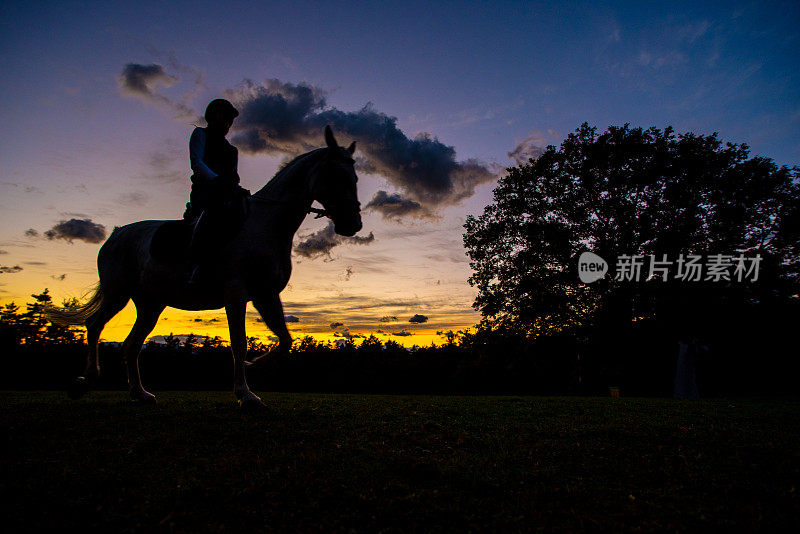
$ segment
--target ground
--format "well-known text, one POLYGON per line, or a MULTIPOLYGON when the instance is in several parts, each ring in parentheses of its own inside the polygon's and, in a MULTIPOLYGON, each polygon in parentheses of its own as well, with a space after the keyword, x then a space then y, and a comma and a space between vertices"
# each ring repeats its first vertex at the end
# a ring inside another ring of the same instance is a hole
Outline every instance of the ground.
POLYGON ((161 392, 158 406, 131 406, 122 392, 94 392, 81 401, 71 401, 58 392, 0 392, 2 420, 2 501, 6 532, 61 530, 71 525, 86 531, 118 532, 291 531, 438 532, 614 530, 618 531, 800 530, 800 399, 675 401, 670 399, 395 396, 300 394, 261 394, 269 409, 257 414, 240 414, 229 392, 161 392))

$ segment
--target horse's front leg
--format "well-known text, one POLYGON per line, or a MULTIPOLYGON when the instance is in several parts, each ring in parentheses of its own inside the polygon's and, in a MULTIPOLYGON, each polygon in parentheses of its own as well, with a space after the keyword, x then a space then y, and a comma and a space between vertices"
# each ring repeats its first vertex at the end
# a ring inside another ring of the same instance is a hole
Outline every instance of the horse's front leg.
POLYGON ((267 354, 259 357, 250 362, 251 364, 266 357, 268 359, 276 356, 283 357, 288 356, 292 343, 292 339, 290 334, 286 325, 284 313, 281 301, 278 292, 271 295, 254 299, 253 304, 268 328, 278 337, 279 341, 277 348, 273 349, 267 354))
POLYGON ((225 307, 227 316, 231 341, 231 345, 234 361, 234 392, 243 409, 260 408, 266 407, 259 397, 250 391, 246 380, 244 363, 247 350, 247 343, 245 325, 245 318, 247 301, 243 299, 237 299, 227 303, 225 307))

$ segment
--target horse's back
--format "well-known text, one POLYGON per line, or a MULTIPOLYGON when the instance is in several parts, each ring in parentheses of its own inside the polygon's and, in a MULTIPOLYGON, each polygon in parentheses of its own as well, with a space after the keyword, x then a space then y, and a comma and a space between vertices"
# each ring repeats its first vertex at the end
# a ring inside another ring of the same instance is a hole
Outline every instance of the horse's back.
POLYGON ((101 285, 112 280, 134 276, 141 271, 142 266, 150 259, 150 247, 153 239, 159 228, 169 221, 159 220, 145 220, 115 228, 98 253, 98 269, 101 285))
POLYGON ((159 220, 146 220, 132 223, 119 227, 115 228, 100 250, 100 254, 107 254, 113 256, 125 255, 133 250, 148 249, 155 234, 164 224, 173 221, 159 220))

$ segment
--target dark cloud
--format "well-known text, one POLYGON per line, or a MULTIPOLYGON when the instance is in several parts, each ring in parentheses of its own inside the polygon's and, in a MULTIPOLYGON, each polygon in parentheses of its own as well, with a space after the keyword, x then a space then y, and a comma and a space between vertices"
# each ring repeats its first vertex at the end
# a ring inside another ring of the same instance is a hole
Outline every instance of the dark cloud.
POLYGON ((353 334, 346 330, 341 332, 334 332, 333 336, 339 338, 347 339, 351 340, 354 339, 365 338, 365 336, 357 333, 353 334))
MULTIPOLYGON (((186 173, 182 155, 180 155, 182 151, 169 140, 165 142, 166 148, 151 153, 148 161, 149 167, 145 177, 149 180, 159 183, 177 182, 186 180, 186 173)), ((135 198, 143 203, 147 198, 146 193, 133 193, 135 198)))
POLYGON ((162 65, 156 64, 143 65, 134 63, 127 63, 116 79, 123 95, 139 98, 145 101, 168 107, 174 111, 179 118, 188 119, 197 119, 197 114, 184 103, 170 98, 160 92, 161 88, 168 88, 180 81, 179 77, 168 74, 164 69, 162 65))
POLYGON ((233 142, 243 150, 253 152, 280 153, 294 155, 320 145, 323 128, 328 123, 345 138, 357 140, 359 152, 366 157, 361 170, 382 175, 407 198, 429 209, 442 205, 454 204, 473 195, 477 185, 493 181, 494 175, 485 164, 476 160, 456 161, 456 150, 426 133, 410 138, 397 127, 397 119, 375 110, 370 103, 357 112, 345 112, 327 105, 324 90, 302 83, 296 85, 271 79, 260 84, 247 80, 226 94, 242 112, 234 125, 233 142))
POLYGON ((507 153, 508 157, 512 159, 519 165, 528 164, 530 159, 535 159, 539 157, 545 152, 545 148, 541 144, 545 140, 541 137, 537 136, 532 136, 519 143, 513 150, 507 153))
POLYGON ((121 194, 118 198, 118 203, 131 206, 138 206, 140 207, 146 205, 149 198, 149 194, 139 191, 133 191, 121 194))
POLYGON ((419 324, 427 322, 429 318, 426 316, 418 314, 416 314, 410 318, 408 322, 411 323, 419 324))
POLYGON ((365 207, 364 210, 371 210, 380 213, 384 219, 390 220, 392 219, 397 220, 405 217, 434 219, 433 213, 418 202, 404 197, 398 193, 394 193, 390 194, 380 189, 373 197, 365 207))
POLYGON ((135 96, 150 97, 154 96, 157 86, 161 85, 167 87, 174 85, 179 79, 166 73, 161 65, 156 64, 144 65, 130 63, 124 66, 122 73, 118 77, 118 82, 123 92, 135 96))
POLYGON ((57 239, 63 239, 71 243, 74 240, 81 240, 90 243, 100 243, 106 238, 106 231, 104 226, 93 222, 89 219, 70 219, 64 222, 64 219, 43 234, 50 240, 57 239))
POLYGON ((72 218, 83 219, 87 219, 91 217, 87 214, 86 214, 79 212, 62 212, 59 214, 61 217, 72 218))
POLYGON ((411 332, 403 330, 404 331, 396 332, 392 333, 391 335, 395 336, 404 337, 412 336, 413 335, 411 332))
POLYGON ((174 52, 161 50, 148 46, 147 50, 154 56, 166 61, 170 69, 188 77, 193 79, 191 88, 182 96, 182 100, 186 103, 190 101, 194 97, 201 93, 206 87, 204 80, 204 73, 200 70, 193 67, 181 64, 178 60, 174 52))
POLYGON ((16 266, 0 266, 0 274, 10 274, 17 273, 23 270, 23 268, 18 265, 14 265, 16 266))
POLYGON ((28 228, 24 233, 25 236, 30 237, 37 237, 39 236, 39 232, 32 228, 28 228))
POLYGON ((296 323, 300 322, 300 319, 298 317, 291 315, 286 315, 284 318, 286 323, 296 323))
POLYGON ((334 322, 330 324, 330 328, 333 329, 340 328, 338 327, 344 326, 343 323, 339 322, 334 322))
POLYGON ((447 337, 452 336, 460 336, 465 334, 466 332, 462 330, 458 330, 454 332, 453 330, 449 330, 445 331, 437 331, 436 334, 438 336, 443 336, 447 337))
POLYGON ((311 131, 316 125, 309 124, 309 119, 316 117, 326 104, 324 94, 320 89, 303 83, 296 85, 275 79, 267 79, 259 85, 247 79, 235 89, 227 91, 227 95, 239 109, 240 114, 235 123, 236 134, 233 139, 236 145, 246 151, 291 154, 297 154, 318 146, 322 130, 311 131))
POLYGON ((214 323, 219 322, 219 319, 215 318, 207 319, 199 318, 195 318, 194 317, 193 322, 197 323, 210 324, 214 323))
POLYGON ((333 222, 329 222, 326 227, 307 236, 294 247, 294 252, 298 255, 312 259, 323 256, 331 259, 330 252, 335 246, 343 244, 350 244, 365 245, 374 241, 374 236, 372 232, 367 236, 361 236, 345 237, 336 235, 333 222))
POLYGON ((344 273, 341 274, 340 277, 343 281, 349 281, 354 273, 354 270, 352 266, 347 266, 345 269, 344 273))
POLYGON ((390 322, 394 322, 398 321, 398 317, 396 316, 385 316, 380 319, 380 322, 386 323, 390 322))
POLYGON ((4 255, 9 253, 8 252, 4 250, 0 250, 0 255, 4 255))

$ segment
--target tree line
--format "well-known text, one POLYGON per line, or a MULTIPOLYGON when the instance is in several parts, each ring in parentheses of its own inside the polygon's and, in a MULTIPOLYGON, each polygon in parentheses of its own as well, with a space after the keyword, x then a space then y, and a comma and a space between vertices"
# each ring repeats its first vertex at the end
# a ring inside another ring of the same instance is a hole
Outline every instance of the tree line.
MULTIPOLYGON (((466 394, 608 395, 610 386, 618 386, 625 396, 671 396, 678 348, 670 332, 651 319, 632 324, 614 356, 609 359, 604 338, 600 343, 591 328, 532 337, 513 329, 497 328, 446 334, 441 344, 406 348, 392 340, 382 340, 373 335, 357 341, 321 342, 307 335, 296 340, 287 359, 268 359, 248 369, 248 381, 255 390, 337 392, 466 394)), ((46 290, 27 304, 24 313, 12 303, 5 306, 0 322, 2 335, 0 389, 64 389, 84 367, 86 347, 81 329, 62 329, 46 322, 41 306, 50 301, 46 290)), ((146 342, 140 361, 143 379, 153 390, 228 390, 232 381, 232 358, 228 344, 222 338, 192 335, 185 336, 165 335, 164 343, 146 342)), ((723 350, 710 353, 698 362, 697 376, 703 396, 770 394, 791 393, 798 370, 795 358, 771 356, 772 341, 764 339, 761 348, 741 343, 736 337, 723 350), (758 361, 748 361, 742 357, 756 350, 758 361)), ((121 346, 107 343, 100 346, 101 375, 99 389, 126 389, 126 375, 121 346)), ((251 336, 248 341, 249 358, 266 352, 272 347, 251 336)), ((763 327, 781 318, 764 316, 763 327)), ((779 328, 788 327, 788 319, 784 318, 779 328)))
MULTIPOLYGON (((627 395, 671 396, 681 345, 692 347, 691 371, 702 396, 798 393, 798 343, 794 334, 800 317, 800 168, 778 166, 768 158, 750 156, 748 146, 722 142, 717 135, 675 134, 672 129, 612 127, 603 132, 584 124, 562 142, 523 164, 507 169, 483 214, 466 218, 464 242, 474 272, 469 282, 479 291, 474 305, 484 317, 472 332, 448 335, 441 345, 408 348, 375 337, 333 344, 306 337, 297 340, 286 360, 270 360, 247 371, 250 385, 261 390, 555 394, 607 394, 611 386, 627 395), (582 278, 578 259, 588 251, 606 263, 606 275, 588 282, 582 278), (706 270, 687 277, 691 263, 706 270), (648 263, 621 274, 644 258, 648 263)), ((22 312, 14 303, 6 305, 0 318, 3 375, 0 387, 63 387, 83 367, 83 331, 49 324, 42 310, 52 299, 46 289, 22 312)), ((169 335, 165 344, 147 343, 140 362, 144 381, 156 388, 229 389, 232 371, 230 353, 222 339, 189 335, 185 340, 169 335)), ((125 387, 120 347, 102 346, 103 387, 125 387)), ((247 340, 251 355, 270 349, 256 338, 247 340)))

